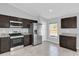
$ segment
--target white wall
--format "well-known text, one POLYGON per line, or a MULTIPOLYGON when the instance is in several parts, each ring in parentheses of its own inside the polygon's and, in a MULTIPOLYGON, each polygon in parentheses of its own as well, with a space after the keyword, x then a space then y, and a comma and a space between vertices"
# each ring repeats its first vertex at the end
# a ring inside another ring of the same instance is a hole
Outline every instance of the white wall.
MULTIPOLYGON (((52 18, 53 19, 52 22, 53 20, 57 22, 58 26, 58 34, 65 33, 67 33, 76 34, 77 40, 76 39, 77 45, 77 49, 79 49, 79 13, 73 13, 75 14, 71 14, 65 15, 60 17, 52 18), (61 18, 72 17, 74 16, 77 16, 77 28, 73 28, 72 30, 72 28, 68 29, 62 29, 61 26, 61 18)), ((58 35, 58 39, 54 40, 53 42, 59 43, 59 37, 58 35)), ((53 40, 53 39, 52 38, 52 40, 53 40)))
POLYGON ((39 23, 43 24, 42 25, 41 29, 42 41, 46 41, 48 37, 47 36, 47 19, 43 18, 45 17, 40 17, 39 19, 39 23))
POLYGON ((46 23, 44 22, 42 22, 42 26, 41 30, 42 36, 42 41, 45 41, 47 39, 46 36, 46 23))

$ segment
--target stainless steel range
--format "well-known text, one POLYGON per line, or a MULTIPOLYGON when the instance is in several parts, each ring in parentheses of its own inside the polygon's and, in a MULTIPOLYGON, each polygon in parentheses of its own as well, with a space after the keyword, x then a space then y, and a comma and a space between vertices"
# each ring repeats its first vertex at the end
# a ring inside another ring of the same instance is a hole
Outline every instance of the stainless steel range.
MULTIPOLYGON (((25 46, 23 44, 23 40, 24 36, 20 33, 10 33, 9 36, 10 34, 11 44, 11 48, 13 48, 20 46, 25 46)), ((11 49, 11 50, 12 50, 13 49, 11 49)))

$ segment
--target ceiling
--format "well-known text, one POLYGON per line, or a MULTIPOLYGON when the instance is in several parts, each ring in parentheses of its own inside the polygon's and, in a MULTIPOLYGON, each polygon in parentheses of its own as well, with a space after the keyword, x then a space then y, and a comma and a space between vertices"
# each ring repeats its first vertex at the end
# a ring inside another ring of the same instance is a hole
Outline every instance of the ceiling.
POLYGON ((54 17, 54 18, 57 17, 62 16, 67 14, 79 12, 79 3, 18 3, 14 4, 16 3, 11 3, 10 5, 14 6, 24 11, 33 15, 39 16, 39 15, 48 19, 50 19, 54 17))

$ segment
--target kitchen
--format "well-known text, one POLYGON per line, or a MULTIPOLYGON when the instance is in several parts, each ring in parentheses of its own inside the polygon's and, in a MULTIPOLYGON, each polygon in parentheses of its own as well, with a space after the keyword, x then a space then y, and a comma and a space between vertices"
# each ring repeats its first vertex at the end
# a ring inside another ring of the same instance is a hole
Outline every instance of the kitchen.
MULTIPOLYGON (((59 52, 59 55, 65 54, 65 55, 68 55, 68 53, 71 53, 70 55, 72 55, 73 53, 76 53, 78 50, 79 49, 79 43, 78 43, 79 42, 78 39, 79 38, 79 33, 78 34, 79 30, 78 30, 79 29, 79 23, 78 23, 78 19, 79 19, 79 13, 77 14, 76 13, 75 14, 74 13, 73 14, 72 13, 67 15, 64 15, 57 17, 56 18, 51 15, 48 16, 48 13, 47 14, 45 14, 46 12, 49 11, 49 13, 52 12, 53 9, 48 8, 49 7, 55 6, 53 4, 16 4, 15 2, 14 4, 0 4, 0 9, 1 9, 0 13, 2 14, 0 15, 0 52, 2 53, 0 55, 16 55, 17 56, 17 55, 23 55, 24 56, 24 55, 30 55, 31 56, 31 55, 35 55, 36 56, 36 55, 39 55, 40 56, 40 55, 58 55, 59 52), (57 34, 56 34, 57 36, 55 37, 52 35, 52 36, 49 36, 49 35, 53 30, 52 30, 52 26, 50 27, 51 28, 51 32, 49 33, 50 30, 49 29, 49 26, 50 24, 56 23, 57 26, 57 28, 54 27, 56 29, 58 29, 56 30, 57 31, 57 34), (37 9, 38 12, 41 12, 41 10, 44 12, 44 15, 47 15, 47 16, 44 17, 44 16, 42 16, 42 15, 37 13, 36 11, 35 12, 32 10, 37 9), (50 18, 46 18, 51 16, 51 19, 50 18), (45 11, 45 8, 47 9, 47 11, 45 11), (39 10, 41 6, 41 10, 39 10), (47 5, 48 7, 45 7, 47 5), (48 6, 48 5, 51 5, 51 6, 48 6), (74 51, 71 53, 71 51, 74 51), (61 53, 61 51, 63 52, 61 53), (66 51, 68 51, 67 53, 66 51), (64 53, 65 51, 66 53, 64 53), (54 54, 55 52, 56 54, 54 54), (44 6, 44 9, 43 6, 44 6), (33 9, 32 8, 33 7, 33 9), (43 27, 41 28, 41 27, 43 27), (41 44, 41 43, 43 43, 41 44), (54 43, 56 43, 54 44, 54 43), (37 5, 38 5, 38 6, 37 5), (30 7, 29 6, 30 6, 30 7), (43 9, 42 8, 43 8, 43 9), (25 11, 24 11, 25 10, 25 11), (53 18, 52 18, 53 17, 53 18), (64 49, 65 49, 65 50, 64 49), (64 51, 63 50, 64 50, 64 51), (57 52, 57 53, 56 52, 57 52)), ((62 10, 63 10, 63 7, 61 5, 63 5, 63 4, 55 4, 59 6, 60 5, 60 7, 62 7, 62 10)), ((57 13, 58 13, 58 10, 57 10, 57 13)), ((58 8, 57 6, 56 8, 58 8)), ((60 12, 59 14, 61 14, 60 12)), ((67 7, 69 7, 67 6, 67 7)), ((69 4, 70 5, 70 4, 69 4)), ((75 55, 75 54, 74 55, 75 55)))
POLYGON ((28 19, 16 17, 5 15, 0 15, 0 32, 1 30, 0 35, 0 53, 2 53, 15 50, 17 49, 21 49, 19 48, 24 47, 30 45, 34 45, 32 46, 37 45, 42 43, 42 37, 40 33, 39 34, 37 33, 41 31, 37 30, 39 31, 36 30, 40 28, 38 27, 41 27, 41 24, 38 23, 38 21, 28 19))

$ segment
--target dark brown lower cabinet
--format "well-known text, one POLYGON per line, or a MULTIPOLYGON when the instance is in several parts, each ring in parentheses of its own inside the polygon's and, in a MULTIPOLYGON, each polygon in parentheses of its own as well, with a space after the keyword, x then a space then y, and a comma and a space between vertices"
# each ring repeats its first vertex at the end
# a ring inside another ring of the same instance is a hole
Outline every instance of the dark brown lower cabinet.
POLYGON ((76 48, 76 37, 68 36, 60 35, 59 42, 60 42, 60 46, 66 48, 70 49, 74 51, 78 50, 76 48))
POLYGON ((32 36, 30 35, 25 35, 24 38, 24 46, 27 46, 32 44, 32 36))
POLYGON ((8 37, 3 37, 1 38, 0 39, 0 53, 2 53, 10 51, 10 38, 8 37))

